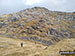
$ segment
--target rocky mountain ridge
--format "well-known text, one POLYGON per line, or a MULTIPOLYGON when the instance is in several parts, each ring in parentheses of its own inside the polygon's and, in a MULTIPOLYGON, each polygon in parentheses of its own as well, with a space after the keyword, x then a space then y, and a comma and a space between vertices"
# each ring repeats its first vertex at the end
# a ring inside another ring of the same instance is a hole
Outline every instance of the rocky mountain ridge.
POLYGON ((58 42, 63 39, 68 38, 75 38, 75 22, 74 24, 75 20, 75 12, 71 13, 62 12, 50 11, 48 9, 41 7, 35 7, 33 8, 22 10, 16 13, 10 14, 8 14, 0 16, 0 35, 5 35, 11 38, 17 38, 23 40, 27 40, 42 43, 40 44, 51 45, 55 43, 58 42))

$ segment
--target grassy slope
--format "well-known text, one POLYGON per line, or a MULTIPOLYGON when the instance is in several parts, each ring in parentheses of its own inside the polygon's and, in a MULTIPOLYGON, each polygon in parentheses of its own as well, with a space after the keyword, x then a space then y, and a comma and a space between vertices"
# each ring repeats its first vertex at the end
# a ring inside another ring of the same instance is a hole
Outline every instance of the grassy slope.
MULTIPOLYGON (((44 50, 45 56, 62 56, 60 55, 59 54, 60 49, 63 51, 71 51, 75 50, 75 39, 65 39, 63 40, 58 43, 54 45, 49 47, 45 52, 44 50)), ((75 55, 71 55, 74 56, 75 56, 75 55)), ((68 54, 68 56, 69 56, 69 55, 68 54)))
POLYGON ((40 44, 38 45, 37 43, 36 46, 34 42, 24 41, 20 41, 22 40, 8 38, 4 36, 0 36, 0 56, 34 56, 40 54, 45 47, 46 46, 44 46, 40 44), (23 42, 24 43, 24 47, 20 47, 20 43, 23 42))
POLYGON ((8 38, 4 36, 0 36, 0 56, 60 56, 59 53, 59 51, 60 49, 64 51, 69 50, 70 51, 75 50, 75 39, 67 39, 63 40, 56 44, 51 46, 46 49, 45 48, 47 47, 40 44, 36 44, 36 46, 34 42, 24 41, 20 41, 22 40, 8 38), (24 47, 20 47, 20 43, 23 42, 24 43, 24 47))

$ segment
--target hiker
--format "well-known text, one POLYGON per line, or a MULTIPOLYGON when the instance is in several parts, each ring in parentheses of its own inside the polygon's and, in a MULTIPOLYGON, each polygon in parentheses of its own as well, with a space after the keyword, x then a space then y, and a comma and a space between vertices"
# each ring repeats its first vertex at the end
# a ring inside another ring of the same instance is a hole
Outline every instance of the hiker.
POLYGON ((21 47, 23 47, 23 41, 21 44, 21 47))
POLYGON ((36 45, 36 42, 35 43, 36 45))

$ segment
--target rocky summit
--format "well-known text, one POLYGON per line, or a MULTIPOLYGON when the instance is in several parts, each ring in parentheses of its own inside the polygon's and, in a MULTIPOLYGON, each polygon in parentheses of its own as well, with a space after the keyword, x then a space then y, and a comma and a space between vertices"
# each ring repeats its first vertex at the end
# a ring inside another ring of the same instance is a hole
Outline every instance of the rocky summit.
POLYGON ((9 14, 5 14, 1 16, 0 17, 0 35, 4 35, 10 38, 16 38, 21 40, 25 40, 32 41, 40 43, 44 45, 48 45, 48 46, 60 41, 63 39, 67 38, 71 39, 69 38, 75 38, 75 12, 69 13, 57 11, 51 11, 45 8, 41 7, 33 7, 35 8, 30 8, 23 10, 20 11, 16 13, 9 14))

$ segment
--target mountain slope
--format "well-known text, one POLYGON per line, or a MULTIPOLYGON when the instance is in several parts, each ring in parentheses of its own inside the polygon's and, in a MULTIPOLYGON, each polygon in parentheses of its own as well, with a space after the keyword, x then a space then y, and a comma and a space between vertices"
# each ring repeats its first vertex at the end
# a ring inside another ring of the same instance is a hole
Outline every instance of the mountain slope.
POLYGON ((58 42, 63 39, 68 38, 75 38, 75 22, 74 24, 75 20, 75 13, 73 12, 74 13, 59 12, 53 11, 49 11, 48 9, 40 7, 34 7, 34 8, 22 10, 22 11, 16 13, 3 15, 4 16, 0 16, 0 35, 5 35, 11 38, 17 38, 23 40, 27 40, 36 42, 40 42, 42 44, 47 45, 51 45, 57 42, 58 42))

